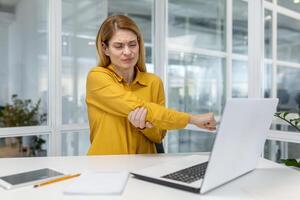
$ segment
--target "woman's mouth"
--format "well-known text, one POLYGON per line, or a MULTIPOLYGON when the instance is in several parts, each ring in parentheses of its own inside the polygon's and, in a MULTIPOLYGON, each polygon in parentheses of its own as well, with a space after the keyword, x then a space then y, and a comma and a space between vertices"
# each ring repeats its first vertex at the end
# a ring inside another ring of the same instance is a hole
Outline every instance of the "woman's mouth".
POLYGON ((133 58, 130 58, 121 60, 123 62, 130 62, 134 59, 133 58))

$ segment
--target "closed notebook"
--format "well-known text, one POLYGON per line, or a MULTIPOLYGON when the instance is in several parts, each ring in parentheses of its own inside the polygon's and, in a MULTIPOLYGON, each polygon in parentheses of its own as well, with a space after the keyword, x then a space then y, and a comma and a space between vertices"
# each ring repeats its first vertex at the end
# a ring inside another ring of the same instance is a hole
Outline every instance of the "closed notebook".
POLYGON ((73 180, 63 191, 64 194, 69 195, 115 195, 122 194, 123 191, 126 185, 129 174, 126 170, 121 172, 90 172, 82 173, 81 176, 73 180))

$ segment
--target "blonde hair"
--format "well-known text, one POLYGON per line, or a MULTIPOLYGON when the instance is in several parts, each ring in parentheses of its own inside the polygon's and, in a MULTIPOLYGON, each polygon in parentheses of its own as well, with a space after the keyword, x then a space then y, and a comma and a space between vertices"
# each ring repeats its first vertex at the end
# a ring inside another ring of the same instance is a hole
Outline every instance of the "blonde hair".
POLYGON ((136 65, 140 71, 144 72, 146 71, 145 60, 145 54, 144 43, 142 35, 140 30, 136 23, 130 18, 126 16, 122 15, 114 15, 116 16, 111 16, 106 19, 102 24, 99 30, 98 31, 96 41, 96 45, 98 56, 99 61, 98 66, 107 68, 106 67, 111 64, 111 61, 109 57, 104 53, 104 49, 103 48, 102 43, 105 43, 107 47, 109 42, 116 30, 121 29, 125 29, 131 31, 136 34, 139 46, 139 56, 136 65))

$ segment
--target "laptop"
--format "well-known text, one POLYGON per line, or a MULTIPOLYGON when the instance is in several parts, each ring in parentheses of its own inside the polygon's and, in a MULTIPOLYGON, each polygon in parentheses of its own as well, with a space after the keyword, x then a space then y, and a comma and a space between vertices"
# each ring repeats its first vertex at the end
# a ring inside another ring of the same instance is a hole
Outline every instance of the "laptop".
POLYGON ((178 159, 172 162, 167 162, 159 164, 135 171, 131 172, 136 178, 171 187, 188 191, 202 194, 231 181, 255 169, 256 165, 261 154, 267 137, 267 133, 270 127, 278 103, 278 99, 228 99, 225 107, 220 125, 218 129, 212 151, 208 159, 200 155, 193 155, 178 159))

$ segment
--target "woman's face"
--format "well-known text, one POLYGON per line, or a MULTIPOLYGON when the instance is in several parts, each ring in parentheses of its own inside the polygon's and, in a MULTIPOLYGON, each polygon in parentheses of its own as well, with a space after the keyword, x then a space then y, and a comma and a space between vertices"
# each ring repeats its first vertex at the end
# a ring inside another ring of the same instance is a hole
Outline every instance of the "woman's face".
POLYGON ((116 67, 121 70, 128 70, 133 68, 136 64, 138 60, 139 52, 139 46, 137 38, 137 36, 134 32, 124 29, 118 29, 111 38, 108 43, 108 47, 104 45, 104 51, 106 55, 110 57, 111 63, 116 67))

